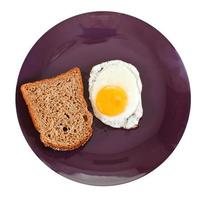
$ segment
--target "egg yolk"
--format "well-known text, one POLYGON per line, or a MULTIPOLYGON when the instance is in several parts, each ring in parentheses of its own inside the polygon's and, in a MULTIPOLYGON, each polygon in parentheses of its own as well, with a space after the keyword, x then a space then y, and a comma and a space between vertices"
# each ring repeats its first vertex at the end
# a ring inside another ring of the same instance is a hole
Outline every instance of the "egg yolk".
POLYGON ((97 108, 102 114, 110 116, 114 116, 119 114, 123 112, 124 111, 128 101, 126 92, 120 87, 116 86, 106 86, 102 88, 101 88, 97 94, 96 99, 96 104, 97 108))

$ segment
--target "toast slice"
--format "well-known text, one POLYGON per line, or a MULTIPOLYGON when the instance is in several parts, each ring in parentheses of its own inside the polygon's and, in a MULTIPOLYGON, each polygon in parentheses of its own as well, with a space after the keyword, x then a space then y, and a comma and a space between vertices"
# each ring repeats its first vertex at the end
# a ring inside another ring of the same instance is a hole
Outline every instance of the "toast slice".
POLYGON ((28 107, 29 112, 35 128, 40 134, 40 138, 44 145, 52 148, 56 150, 64 151, 71 150, 75 149, 83 145, 88 141, 92 134, 92 129, 93 115, 88 111, 86 102, 83 95, 83 86, 81 73, 79 67, 75 67, 70 70, 53 78, 46 79, 30 83, 23 84, 20 88, 24 99, 28 107))

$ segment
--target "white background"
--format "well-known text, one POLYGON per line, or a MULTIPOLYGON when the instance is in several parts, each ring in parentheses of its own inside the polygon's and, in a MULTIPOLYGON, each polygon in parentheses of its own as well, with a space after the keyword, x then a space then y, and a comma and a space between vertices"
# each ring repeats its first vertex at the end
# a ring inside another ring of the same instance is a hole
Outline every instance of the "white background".
POLYGON ((206 199, 206 156, 206 64, 205 60, 206 58, 206 8, 204 1, 196 0, 192 1, 188 0, 156 0, 152 1, 144 0, 140 1, 124 0, 66 0, 68 1, 60 0, 56 1, 36 0, 34 1, 24 0, 12 1, 0 1, 0 70, 1 68, 0 85, 0 123, 0 159, 0 199, 72 199, 100 199, 104 200, 113 198, 118 199, 156 199, 160 200, 187 199, 206 199), (15 108, 15 86, 18 73, 25 57, 32 46, 43 33, 59 22, 74 15, 90 11, 96 11, 99 10, 105 10, 121 12, 133 15, 151 24, 164 34, 172 43, 176 48, 182 58, 187 70, 191 84, 192 100, 192 106, 189 121, 184 135, 180 143, 172 155, 158 168, 148 175, 136 181, 118 186, 104 187, 98 187, 85 185, 74 182, 62 177, 51 170, 38 159, 27 144, 20 130, 17 120, 15 108))

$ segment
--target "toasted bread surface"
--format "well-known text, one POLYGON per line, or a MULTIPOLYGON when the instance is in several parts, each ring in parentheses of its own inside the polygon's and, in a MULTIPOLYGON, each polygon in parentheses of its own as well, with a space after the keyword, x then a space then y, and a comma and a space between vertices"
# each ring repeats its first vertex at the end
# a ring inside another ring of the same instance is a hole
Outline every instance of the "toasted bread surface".
POLYGON ((24 99, 28 107, 29 112, 35 128, 40 134, 40 138, 44 145, 52 148, 56 150, 66 151, 75 149, 83 145, 88 141, 92 134, 92 126, 93 118, 92 114, 88 111, 86 102, 83 95, 83 86, 81 73, 79 67, 74 67, 68 71, 59 75, 55 77, 34 82, 30 83, 26 83, 21 86, 21 91, 24 99))

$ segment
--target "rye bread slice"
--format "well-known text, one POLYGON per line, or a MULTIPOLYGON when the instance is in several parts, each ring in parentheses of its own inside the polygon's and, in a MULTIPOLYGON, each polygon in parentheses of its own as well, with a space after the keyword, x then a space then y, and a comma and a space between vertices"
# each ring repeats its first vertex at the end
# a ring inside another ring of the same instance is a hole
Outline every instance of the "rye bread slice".
POLYGON ((70 70, 66 72, 55 77, 34 82, 30 83, 23 84, 20 88, 24 99, 28 107, 29 112, 35 128, 40 134, 40 138, 44 145, 52 148, 56 150, 66 151, 75 149, 83 145, 88 141, 92 134, 92 126, 93 118, 92 114, 88 111, 86 102, 83 95, 83 86, 81 73, 79 67, 75 67, 70 70))

